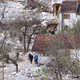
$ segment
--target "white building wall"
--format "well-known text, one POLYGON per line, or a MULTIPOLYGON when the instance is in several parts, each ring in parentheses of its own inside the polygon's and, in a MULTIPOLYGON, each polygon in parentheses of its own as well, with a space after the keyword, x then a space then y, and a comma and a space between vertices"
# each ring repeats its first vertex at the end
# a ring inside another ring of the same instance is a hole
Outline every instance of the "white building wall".
POLYGON ((80 50, 76 49, 78 50, 71 49, 70 52, 70 56, 72 60, 79 59, 80 62, 80 50))
POLYGON ((77 19, 80 20, 80 15, 77 15, 77 19))
MULTIPOLYGON (((78 16, 77 17, 76 13, 63 13, 66 14, 70 14, 70 19, 63 19, 63 22, 64 26, 69 26, 71 28, 75 25, 78 20, 78 17, 80 20, 80 15, 78 16)), ((62 24, 61 26, 62 22, 62 13, 59 13, 59 24, 60 24, 59 28, 61 28, 62 24)))
MULTIPOLYGON (((77 21, 77 16, 76 16, 76 13, 67 13, 67 14, 70 14, 70 19, 64 19, 64 25, 66 25, 69 26, 71 28, 74 26, 74 24, 76 24, 76 21, 77 21)), ((66 13, 65 13, 66 14, 66 13)))

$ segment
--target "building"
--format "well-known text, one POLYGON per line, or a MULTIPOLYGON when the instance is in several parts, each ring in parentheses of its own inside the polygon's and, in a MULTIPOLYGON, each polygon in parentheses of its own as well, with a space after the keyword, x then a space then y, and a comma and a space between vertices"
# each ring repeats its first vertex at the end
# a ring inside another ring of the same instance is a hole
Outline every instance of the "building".
POLYGON ((78 1, 63 1, 61 5, 61 9, 59 13, 59 28, 58 26, 59 30, 67 30, 73 27, 80 18, 80 2, 78 1))
POLYGON ((57 32, 58 22, 56 20, 52 20, 49 22, 47 22, 47 24, 46 28, 45 28, 47 33, 56 34, 57 32))
MULTIPOLYGON (((53 14, 54 16, 58 16, 58 14, 61 9, 61 5, 63 1, 71 1, 71 0, 53 0, 53 14)), ((73 0, 72 1, 73 1, 73 0)))
POLYGON ((39 54, 41 56, 46 56, 45 50, 46 51, 50 51, 51 49, 50 47, 53 46, 52 49, 55 49, 54 48, 56 49, 59 48, 57 49, 65 53, 66 52, 70 54, 72 58, 76 56, 77 53, 77 59, 78 57, 80 61, 80 36, 78 35, 58 35, 54 34, 56 35, 43 34, 39 34, 37 35, 36 36, 35 41, 32 47, 32 51, 39 54))

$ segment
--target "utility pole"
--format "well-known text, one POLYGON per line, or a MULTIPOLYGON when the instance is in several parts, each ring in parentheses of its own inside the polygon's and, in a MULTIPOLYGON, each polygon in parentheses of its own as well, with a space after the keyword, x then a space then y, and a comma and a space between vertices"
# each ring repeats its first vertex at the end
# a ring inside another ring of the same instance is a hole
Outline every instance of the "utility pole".
POLYGON ((2 62, 2 80, 4 80, 4 59, 2 62))

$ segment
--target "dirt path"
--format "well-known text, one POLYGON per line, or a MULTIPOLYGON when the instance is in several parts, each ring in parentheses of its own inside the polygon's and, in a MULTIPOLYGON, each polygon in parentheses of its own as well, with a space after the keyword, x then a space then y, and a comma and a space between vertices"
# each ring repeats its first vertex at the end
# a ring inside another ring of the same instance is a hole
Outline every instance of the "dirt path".
MULTIPOLYGON (((38 69, 40 69, 40 67, 36 67, 38 66, 34 63, 34 60, 32 64, 31 64, 27 58, 27 57, 20 55, 19 58, 23 60, 20 62, 18 60, 18 69, 19 69, 18 73, 15 72, 16 68, 15 65, 10 62, 9 64, 5 63, 6 68, 5 66, 4 71, 4 80, 32 80, 36 80, 36 78, 32 77, 29 76, 30 73, 30 75, 38 69), (35 79, 33 79, 33 78, 34 78, 35 79)), ((2 77, 0 74, 0 78, 2 77)), ((0 71, 1 73, 1 68, 0 71)), ((0 79, 0 80, 1 80, 2 79, 0 79)))

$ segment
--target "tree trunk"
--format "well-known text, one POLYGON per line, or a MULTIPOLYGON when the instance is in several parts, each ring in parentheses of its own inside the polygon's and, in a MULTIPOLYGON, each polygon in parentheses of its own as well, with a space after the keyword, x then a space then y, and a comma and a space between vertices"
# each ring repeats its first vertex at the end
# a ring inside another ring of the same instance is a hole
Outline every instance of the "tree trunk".
POLYGON ((27 35, 23 34, 24 38, 24 53, 26 53, 26 36, 27 35))
POLYGON ((56 80, 58 80, 58 73, 59 72, 55 71, 56 76, 56 80))
POLYGON ((59 72, 60 80, 62 80, 62 76, 59 72))
POLYGON ((60 67, 58 59, 57 58, 58 69, 59 77, 60 75, 60 80, 62 80, 62 76, 60 71, 60 67))
POLYGON ((16 66, 16 73, 18 73, 18 63, 16 66))
POLYGON ((18 71, 18 66, 17 62, 13 60, 10 58, 9 57, 10 62, 11 60, 12 62, 16 67, 16 74, 18 71))
POLYGON ((27 49, 27 53, 29 49, 29 45, 31 41, 31 36, 29 36, 28 40, 27 49))
POLYGON ((4 80, 4 61, 3 59, 2 66, 2 80, 4 80))

